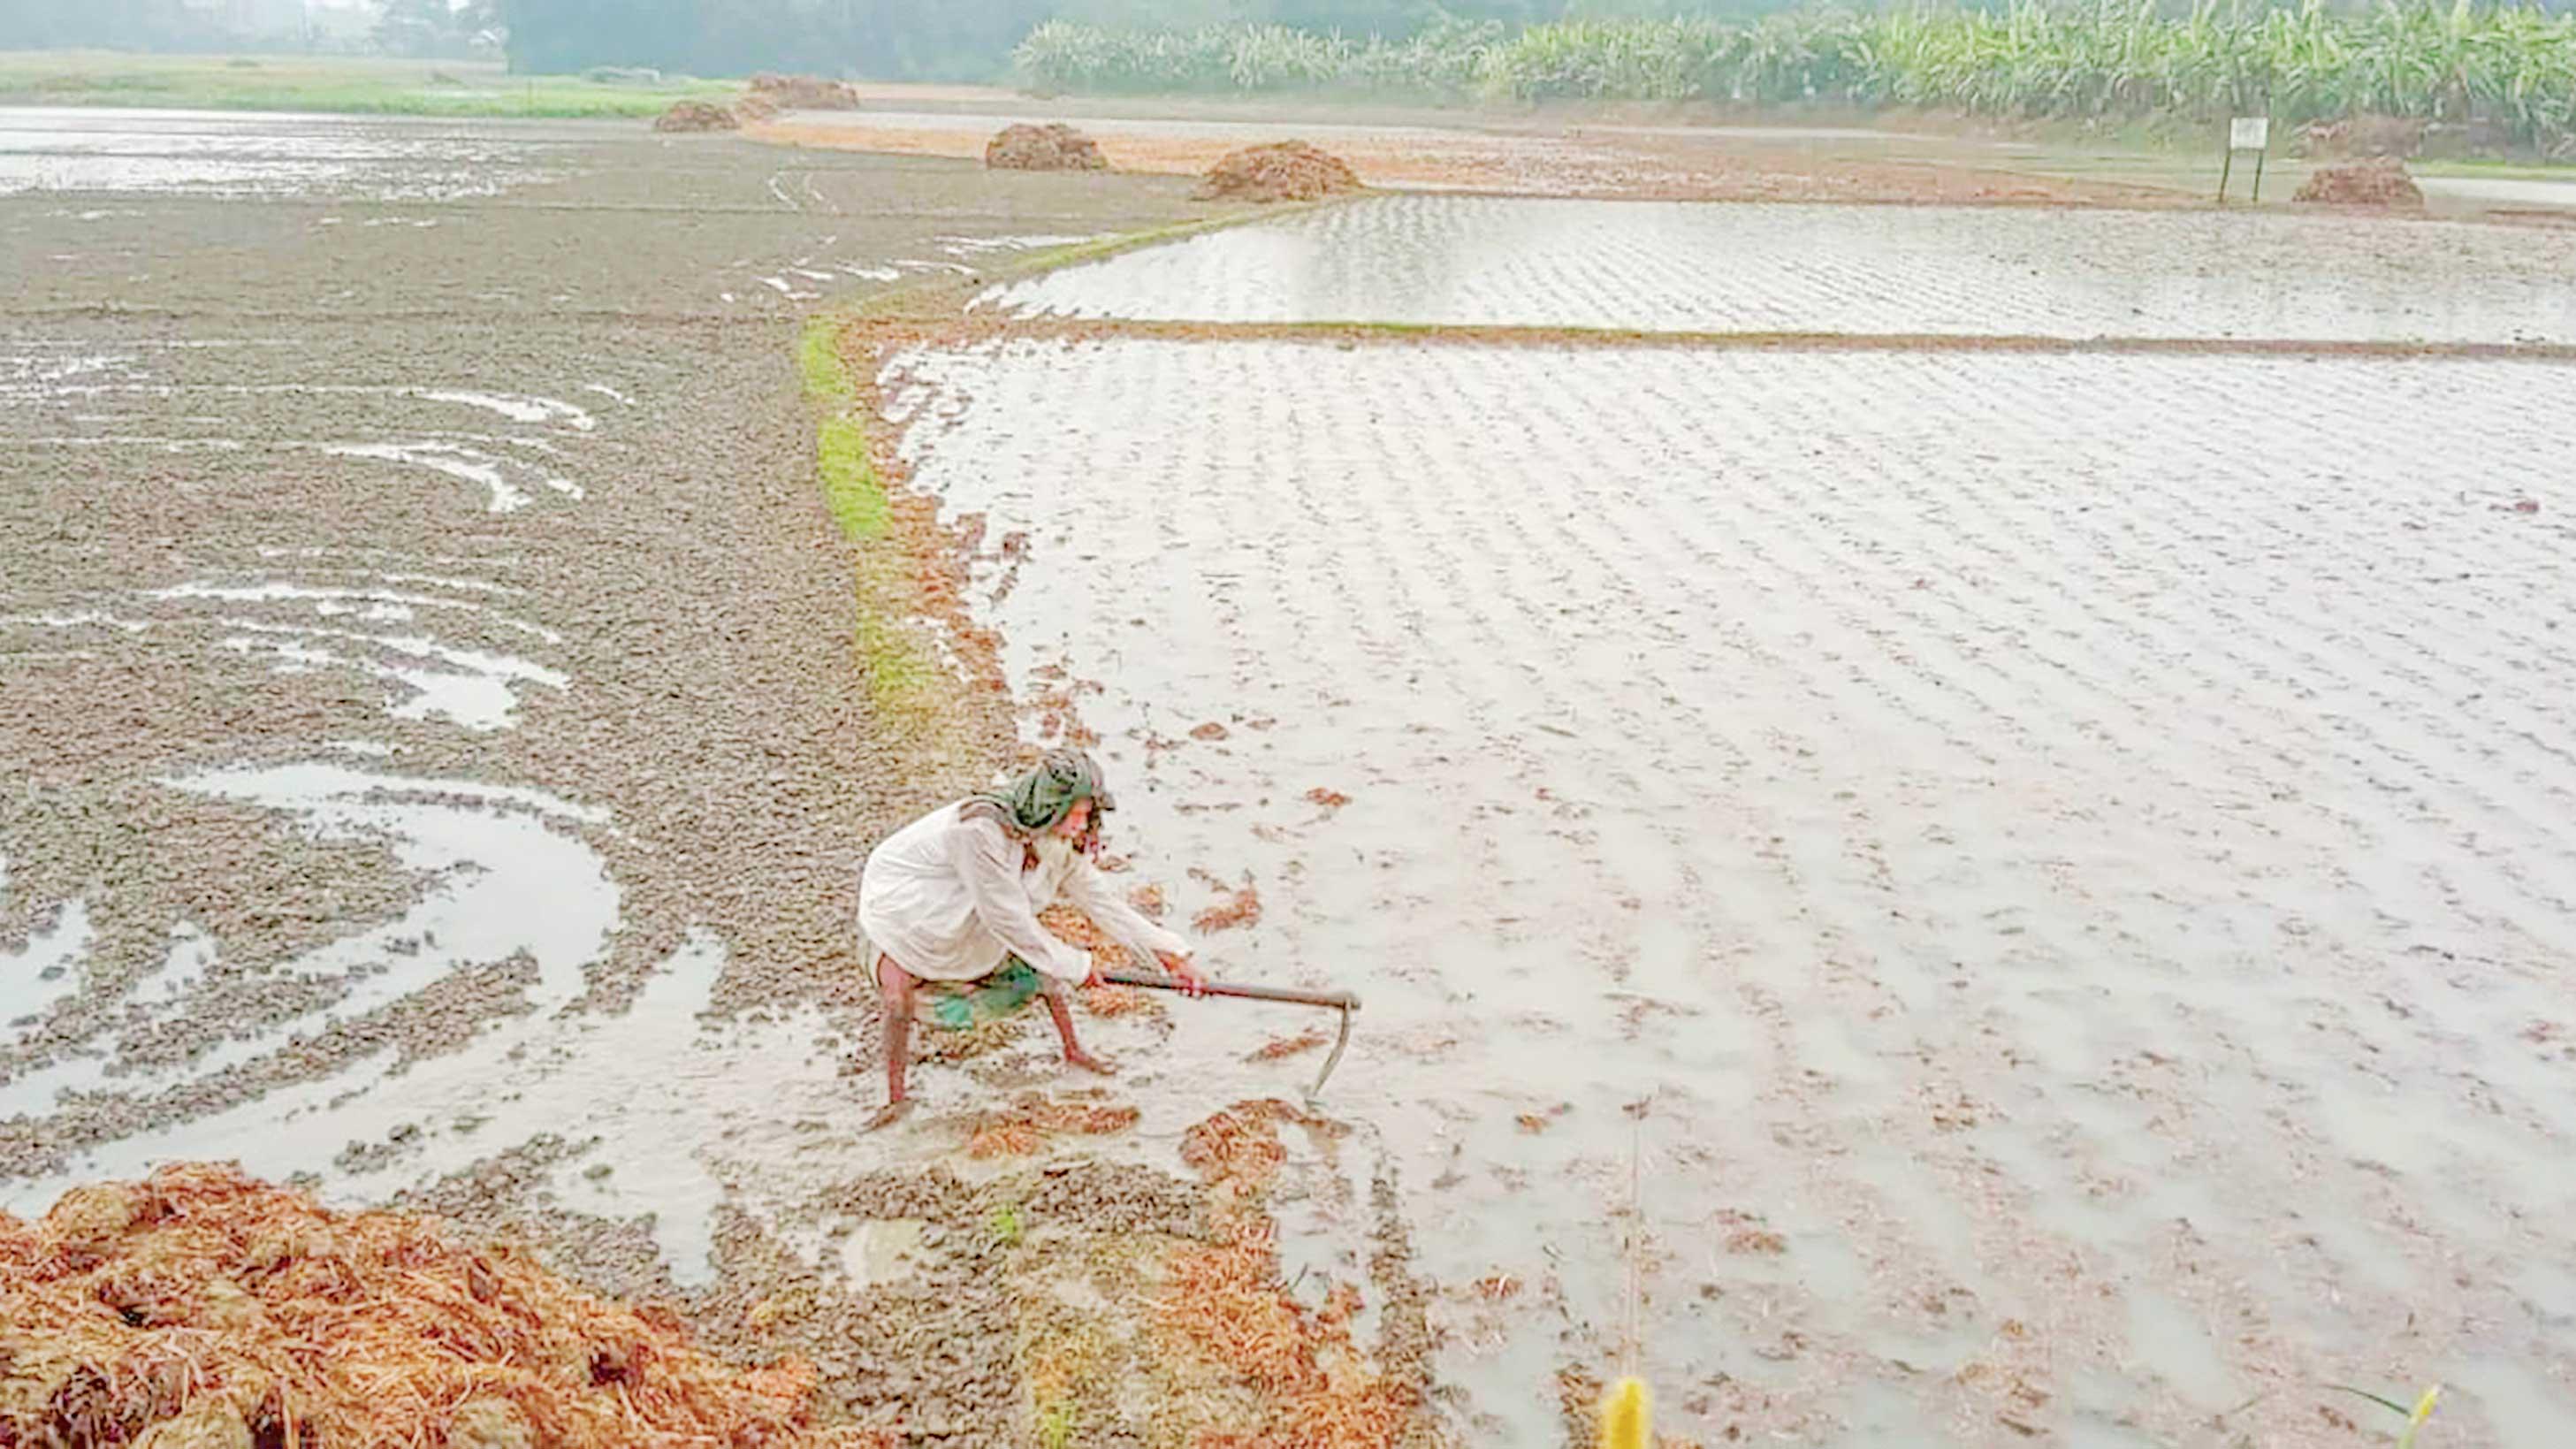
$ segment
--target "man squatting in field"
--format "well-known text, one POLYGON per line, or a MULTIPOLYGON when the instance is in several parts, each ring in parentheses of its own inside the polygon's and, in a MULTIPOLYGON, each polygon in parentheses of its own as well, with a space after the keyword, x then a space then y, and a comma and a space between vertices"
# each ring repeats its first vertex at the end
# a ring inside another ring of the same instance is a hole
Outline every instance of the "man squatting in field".
POLYGON ((1042 992, 1068 1064, 1106 1075, 1115 1069, 1078 1045, 1069 1007, 1068 986, 1100 983, 1099 968, 1087 951, 1058 939, 1038 922, 1037 913, 1062 898, 1140 962, 1155 961, 1194 995, 1203 983, 1183 938, 1141 915, 1104 883, 1090 858, 1097 850, 1102 816, 1115 806, 1090 755, 1078 749, 1050 750, 1037 766, 996 789, 935 810, 885 839, 869 856, 863 874, 858 915, 865 959, 872 960, 883 1000, 888 1100, 870 1126, 889 1123, 908 1108, 906 1077, 913 1017, 926 1003, 936 1024, 961 1027, 1006 1015, 1042 992))

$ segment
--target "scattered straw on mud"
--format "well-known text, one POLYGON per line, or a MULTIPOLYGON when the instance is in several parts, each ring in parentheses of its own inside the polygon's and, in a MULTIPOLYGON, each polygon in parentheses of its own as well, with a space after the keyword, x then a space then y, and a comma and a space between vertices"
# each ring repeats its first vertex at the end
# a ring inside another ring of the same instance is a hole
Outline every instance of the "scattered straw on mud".
POLYGON ((785 75, 765 72, 753 75, 749 84, 754 93, 765 96, 777 106, 789 109, 824 110, 854 110, 862 108, 857 90, 847 83, 804 75, 785 75))
POLYGON ((1007 1049, 1017 1041, 1022 1023, 1018 1015, 961 1028, 930 1028, 917 1031, 911 1040, 915 1060, 951 1065, 972 1060, 1007 1049))
POLYGON ((2384 157, 2347 165, 2322 167, 2313 172, 2294 194, 2294 202, 2386 208, 2421 208, 2424 196, 2400 160, 2384 157))
MULTIPOLYGON (((1040 913, 1040 922, 1061 939, 1094 953, 1105 969, 1124 969, 1131 964, 1130 952, 1105 938, 1088 918, 1067 905, 1055 905, 1040 913)), ((1113 1018, 1135 1015, 1162 1016, 1167 1014, 1163 1005, 1138 988, 1105 986, 1079 988, 1075 995, 1086 1011, 1098 1017, 1113 1018)), ((1140 886, 1132 895, 1143 896, 1150 892, 1158 908, 1147 913, 1159 915, 1160 891, 1153 886, 1140 886)))
POLYGON ((1039 912, 1039 922, 1057 937, 1094 955, 1105 969, 1121 969, 1134 964, 1128 951, 1102 933, 1090 919, 1069 905, 1057 904, 1039 912))
POLYGON ((1162 1013, 1163 1008, 1136 988, 1112 986, 1083 988, 1077 994, 1085 1010, 1094 1015, 1106 1018, 1116 1018, 1140 1014, 1153 1015, 1162 1013))
POLYGON ((984 155, 985 165, 992 169, 1041 170, 1107 170, 1108 163, 1095 140, 1071 126, 1060 122, 1043 125, 1020 123, 1005 127, 988 142, 984 155))
POLYGON ((1194 878, 1224 893, 1218 902, 1197 913, 1192 919, 1193 928, 1203 935, 1257 924, 1263 911, 1258 889, 1248 877, 1240 887, 1230 887, 1218 878, 1201 871, 1193 871, 1194 878))
POLYGON ((978 1159, 1031 1154, 1041 1149, 1050 1137, 1058 1135, 1101 1136, 1133 1128, 1141 1114, 1139 1108, 1077 1101, 1058 1101, 1031 1094, 1000 1110, 986 1113, 968 1140, 967 1154, 978 1159))
POLYGON ((1523 1132, 1533 1134, 1545 1132, 1560 1118, 1570 1113, 1572 1108, 1570 1103, 1558 1103, 1542 1111, 1525 1112, 1516 1115, 1515 1120, 1523 1132))
POLYGON ((1360 180, 1347 162, 1304 141, 1292 140, 1242 148, 1227 154, 1208 171, 1195 194, 1199 199, 1258 202, 1307 201, 1362 190, 1360 180))
POLYGON ((1290 1294, 1279 1269, 1276 1222, 1263 1209, 1264 1192, 1286 1157, 1278 1126, 1291 1121, 1317 1133, 1331 1133, 1333 1125, 1276 1099, 1239 1104, 1197 1125, 1186 1135, 1181 1155, 1211 1188, 1212 1244, 1181 1247, 1170 1256, 1162 1295, 1155 1305, 1157 1329, 1168 1341, 1224 1368, 1259 1393, 1259 1421, 1231 1424, 1224 1430, 1203 1429, 1190 1440, 1194 1449, 1377 1449, 1398 1442, 1421 1407, 1420 1389, 1382 1371, 1354 1343, 1350 1322, 1363 1304, 1360 1290, 1350 1283, 1334 1284, 1319 1307, 1301 1303, 1290 1294))
POLYGON ((0 1443, 220 1445, 617 1445, 682 1442, 808 1446, 872 1443, 855 1430, 818 1430, 811 1421, 816 1374, 800 1360, 745 1371, 699 1350, 678 1318, 658 1308, 633 1308, 571 1287, 510 1247, 460 1243, 441 1219, 394 1212, 333 1213, 301 1194, 255 1182, 228 1165, 167 1166, 145 1181, 74 1188, 34 1224, 0 1213, 0 1443))
POLYGON ((738 130, 741 123, 732 110, 708 102, 693 100, 682 100, 674 104, 654 120, 653 129, 660 132, 695 133, 738 130))
MULTIPOLYGON (((1104 970, 1128 968, 1128 949, 1107 937, 1072 905, 1050 905, 1038 915, 1038 924, 1096 956, 1104 970)), ((1086 985, 1073 995, 1092 1016, 1164 1016, 1164 1006, 1138 987, 1123 985, 1086 985)), ((1149 915, 1162 915, 1162 889, 1143 883, 1131 893, 1137 909, 1149 915), (1146 896, 1154 900, 1154 908, 1146 911, 1146 896)))
POLYGON ((1245 1056, 1247 1062, 1266 1062, 1280 1060, 1322 1047, 1331 1040, 1331 1036, 1319 1028, 1310 1028, 1294 1036, 1274 1038, 1245 1056))

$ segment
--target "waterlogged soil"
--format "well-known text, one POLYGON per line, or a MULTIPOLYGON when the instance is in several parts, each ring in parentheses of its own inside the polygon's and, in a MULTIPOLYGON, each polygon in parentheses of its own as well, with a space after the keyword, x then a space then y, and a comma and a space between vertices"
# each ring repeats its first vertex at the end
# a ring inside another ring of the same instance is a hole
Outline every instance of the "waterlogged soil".
MULTIPOLYGON (((1043 1246, 1125 1229, 1142 1201, 1185 1200, 1156 1243, 1203 1231, 1174 1155, 1182 1126, 1232 1101, 1198 1090, 1092 1167, 1016 1158, 932 1192, 985 1106, 1065 1083, 1039 1035, 920 1075, 933 1107, 905 1133, 860 1135, 882 1088, 850 1063, 874 1038, 852 931, 858 864, 883 831, 987 777, 1009 726, 930 735, 880 711, 865 685, 852 551, 822 506, 796 359, 801 316, 818 300, 934 274, 967 277, 999 255, 1198 215, 1170 181, 987 176, 963 166, 655 138, 638 126, 400 126, 318 119, 84 115, 77 146, 6 112, 0 166, 38 177, 0 203, 0 557, 0 1209, 38 1212, 66 1186, 180 1157, 230 1158, 347 1203, 411 1201, 540 1242, 599 1287, 675 1300, 750 1360, 804 1346, 850 1412, 957 1444, 1013 1443, 1027 1413, 1012 1317, 1036 1280, 1000 1273, 983 1218, 1007 1197, 1043 1246), (968 1238, 918 1254, 903 1288, 867 1295, 839 1240, 877 1218, 932 1221, 968 1238), (151 162, 148 177, 57 166, 65 154, 151 162), (363 174, 299 170, 359 150, 363 174), (440 190, 459 167, 489 185, 440 190)), ((1172 1027, 1153 1015, 1100 1026, 1097 1048, 1143 1055, 1172 1027)), ((1382 1225, 1362 1214, 1337 1253, 1365 1267, 1382 1225)))
MULTIPOLYGON (((1121 787, 1120 833, 1202 869, 1165 889, 1177 915, 1258 896, 1257 923, 1207 938, 1216 975, 1363 991, 1367 1005, 1332 1099, 1393 1167, 1428 1277, 1448 1405, 1466 1442, 1542 1444, 1626 1343, 1631 1250, 1658 1430, 1697 1443, 2347 1446, 2380 1427, 2339 1382, 2404 1396, 2445 1381, 2440 1428, 2459 1442, 2544 1449, 2576 1418, 2575 1168, 2575 880, 2576 519, 2559 365, 2461 361, 1655 350, 1108 340, 910 349, 885 371, 918 482, 1006 539, 978 577, 1036 731, 1093 738, 1121 787)), ((1172 1071, 1209 1082, 1300 1068, 1263 1050, 1302 1024, 1207 1011, 1173 1041, 1172 1071)))
POLYGON ((2356 224, 2351 218, 2217 212, 1719 205, 1407 195, 1323 208, 998 287, 978 303, 1018 317, 1108 318, 1226 323, 1367 322, 1663 331, 2477 343, 2576 342, 2576 295, 2564 283, 2576 261, 2576 234, 2474 223, 2356 224))
MULTIPOLYGON (((309 116, 238 117, 212 113, 83 111, 84 134, 161 150, 146 158, 169 173, 86 186, 73 176, 0 193, 10 259, 40 283, 13 300, 21 315, 106 312, 137 320, 194 316, 344 318, 404 328, 424 319, 522 324, 530 316, 649 325, 694 320, 778 324, 821 301, 925 277, 970 278, 999 258, 1117 230, 1203 216, 1180 181, 1160 178, 991 177, 948 163, 841 155, 795 156, 725 137, 658 137, 629 123, 488 123, 309 116), (351 135, 377 137, 383 177, 289 175, 235 191, 203 183, 242 161, 236 153, 351 146, 351 135), (488 192, 444 197, 412 183, 461 167, 488 181, 488 192), (204 137, 205 159, 164 135, 172 130, 204 137)), ((45 162, 59 114, 0 106, 0 166, 45 162)))
POLYGON ((447 201, 499 195, 547 175, 557 147, 531 133, 510 134, 419 120, 345 117, 309 118, 175 111, 138 111, 51 107, 0 107, 0 195, 24 191, 91 193, 116 192, 275 198, 328 193, 386 200, 447 201))
MULTIPOLYGON (((1453 1438, 1540 1444, 1622 1347, 1630 1248, 1665 1429, 1694 1440, 2341 1444, 2365 1406, 2318 1385, 2453 1383, 2444 1421, 2481 1443, 2552 1444, 2568 1409, 2570 1032, 2560 995, 2570 930, 2566 447, 2547 422, 2563 368, 2526 364, 1115 342, 913 350, 886 378, 909 456, 971 549, 975 624, 1001 627, 1029 734, 1095 738, 1120 781, 1128 881, 1203 932, 1219 975, 1358 988, 1369 1003, 1321 1126, 1280 1132, 1280 1280, 1319 1316, 1356 1286, 1375 1369, 1418 1390, 1434 1343, 1453 1438)), ((29 280, 0 310, 0 1021, 0 1208, 185 1154, 527 1235, 592 1284, 676 1303, 746 1359, 802 1350, 851 1414, 943 1443, 1018 1443, 1039 1402, 1076 1405, 1081 1443, 1169 1442, 1260 1408, 1170 1337, 1170 1255, 1206 1246, 1237 1198, 1172 1171, 1191 1130, 1228 1102, 1295 1095, 1323 1047, 1302 1010, 1153 1004, 1084 1022, 1127 1075, 1085 1096, 1037 1029, 938 1048, 912 1119, 871 1136, 873 1025, 849 938, 858 859, 884 830, 984 776, 1013 728, 997 699, 960 733, 910 727, 866 692, 850 550, 821 508, 794 363, 798 318, 828 295, 982 270, 1017 252, 1200 216, 1175 178, 1027 176, 610 127, 0 114, 0 267, 29 280), (1095 1138, 1028 1126, 1093 1112, 1132 1123, 1095 1138)), ((1560 308, 1563 242, 1500 229, 1553 271, 1473 295, 1560 308)), ((1789 290, 1794 330, 1851 325, 1829 290, 1789 290)), ((1898 270, 1848 283, 1884 295, 1944 274, 1898 270)))

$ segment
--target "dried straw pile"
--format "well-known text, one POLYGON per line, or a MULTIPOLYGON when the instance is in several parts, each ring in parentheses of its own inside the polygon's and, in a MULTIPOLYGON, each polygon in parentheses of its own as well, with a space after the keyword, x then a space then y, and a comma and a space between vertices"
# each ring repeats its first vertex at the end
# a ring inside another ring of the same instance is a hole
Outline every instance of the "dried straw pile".
POLYGON ((1095 140, 1070 126, 1059 122, 1041 125, 1021 123, 1007 126, 988 142, 984 164, 993 169, 1060 170, 1106 170, 1109 164, 1095 140))
POLYGON ((1362 189, 1353 168, 1340 158, 1298 139, 1247 147, 1226 154, 1206 174, 1194 195, 1201 200, 1232 200, 1258 202, 1309 201, 1362 189))
POLYGON ((862 108, 857 90, 847 83, 808 75, 789 75, 764 72, 753 75, 748 83, 751 91, 765 96, 777 106, 789 109, 819 109, 852 110, 862 108))
POLYGON ((438 1218, 388 1212, 336 1213, 221 1164, 164 1167, 146 1181, 75 1188, 34 1224, 0 1213, 0 1444, 190 1446, 476 1446, 480 1449, 687 1443, 801 1449, 876 1443, 856 1429, 817 1430, 812 1423, 814 1371, 800 1361, 744 1371, 697 1349, 675 1315, 598 1298, 558 1280, 512 1247, 461 1243, 438 1218))
POLYGON ((2425 197, 2401 161, 2381 157, 2348 165, 2319 167, 2294 193, 2295 202, 2364 207, 2421 208, 2425 197))
POLYGON ((736 130, 742 124, 734 112, 708 102, 693 100, 683 100, 675 103, 654 120, 653 129, 659 132, 680 133, 699 133, 736 130))

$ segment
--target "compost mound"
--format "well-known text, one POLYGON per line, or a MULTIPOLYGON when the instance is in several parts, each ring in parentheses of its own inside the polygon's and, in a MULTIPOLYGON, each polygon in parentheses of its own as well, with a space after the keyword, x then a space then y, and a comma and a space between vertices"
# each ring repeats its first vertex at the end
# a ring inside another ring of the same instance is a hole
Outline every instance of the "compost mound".
POLYGON ((767 97, 778 106, 789 109, 860 109, 861 103, 857 91, 849 84, 813 76, 760 73, 750 79, 750 90, 767 97))
POLYGON ((390 1212, 336 1213, 221 1164, 166 1166, 144 1181, 73 1188, 33 1224, 0 1212, 0 1444, 196 1446, 306 1445, 593 1446, 684 1443, 846 1449, 873 1442, 855 1429, 813 1426, 815 1371, 800 1361, 742 1370, 699 1350, 674 1314, 599 1298, 561 1281, 512 1246, 463 1242, 438 1218, 390 1212))
POLYGON ((2296 202, 2384 208, 2421 207, 2425 198, 2401 162, 2384 158, 2350 165, 2325 167, 2315 170, 2293 195, 2296 202))
POLYGON ((748 91, 733 102, 731 109, 738 119, 746 123, 771 121, 780 114, 781 108, 766 92, 748 91))
POLYGON ((1096 141, 1067 124, 1053 123, 1042 126, 1022 123, 1008 126, 989 140, 985 153, 985 164, 992 169, 1055 170, 1105 170, 1109 166, 1096 141))
POLYGON ((1361 189, 1361 184, 1347 162, 1303 141, 1293 140, 1239 149, 1224 156, 1207 174, 1196 194, 1198 198, 1261 202, 1311 200, 1361 189))
POLYGON ((662 132, 689 133, 738 130, 740 122, 732 111, 708 102, 685 100, 676 103, 655 119, 652 129, 662 132))

